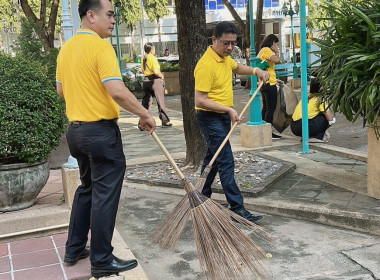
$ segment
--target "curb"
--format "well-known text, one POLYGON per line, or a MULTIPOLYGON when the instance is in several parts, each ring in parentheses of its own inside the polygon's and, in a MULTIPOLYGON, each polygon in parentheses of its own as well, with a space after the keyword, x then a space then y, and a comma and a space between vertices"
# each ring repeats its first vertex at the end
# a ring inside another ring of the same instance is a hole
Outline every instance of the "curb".
POLYGON ((292 218, 296 218, 312 222, 333 226, 341 227, 347 229, 365 233, 368 233, 380 236, 380 215, 371 213, 366 213, 366 209, 363 209, 363 212, 357 212, 345 207, 337 205, 332 206, 326 203, 304 202, 299 200, 283 199, 269 197, 267 198, 258 198, 253 200, 248 197, 245 201, 247 208, 255 211, 292 218))

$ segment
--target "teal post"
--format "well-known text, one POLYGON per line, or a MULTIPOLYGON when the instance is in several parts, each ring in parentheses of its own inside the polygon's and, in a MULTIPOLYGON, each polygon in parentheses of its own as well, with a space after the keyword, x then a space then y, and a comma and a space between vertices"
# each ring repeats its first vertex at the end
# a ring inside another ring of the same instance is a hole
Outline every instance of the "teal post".
POLYGON ((116 3, 115 5, 116 22, 115 27, 116 32, 117 50, 117 57, 119 65, 120 71, 122 70, 121 57, 120 49, 119 34, 118 30, 120 14, 118 5, 116 3))
POLYGON ((303 149, 303 153, 309 153, 309 139, 308 118, 308 114, 307 81, 307 61, 308 63, 307 55, 306 32, 306 0, 301 0, 300 11, 300 22, 301 44, 301 84, 302 94, 301 92, 302 100, 302 133, 303 149))
MULTIPOLYGON (((250 112, 249 121, 246 125, 261 125, 265 123, 262 119, 261 108, 261 101, 260 97, 261 93, 259 91, 250 106, 250 112)), ((251 44, 250 59, 250 66, 255 68, 257 61, 254 42, 254 21, 253 17, 254 13, 253 8, 253 0, 249 0, 250 22, 250 32, 251 30, 250 39, 251 44)), ((257 77, 252 75, 251 76, 251 87, 250 96, 252 96, 256 90, 257 88, 257 77)))

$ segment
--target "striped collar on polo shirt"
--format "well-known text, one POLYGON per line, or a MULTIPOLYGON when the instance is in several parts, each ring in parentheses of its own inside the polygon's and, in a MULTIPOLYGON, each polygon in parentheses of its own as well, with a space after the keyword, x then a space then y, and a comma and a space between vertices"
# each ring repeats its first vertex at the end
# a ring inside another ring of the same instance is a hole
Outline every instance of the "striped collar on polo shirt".
POLYGON ((85 34, 99 36, 97 33, 91 30, 87 29, 78 29, 76 33, 77 34, 85 34))

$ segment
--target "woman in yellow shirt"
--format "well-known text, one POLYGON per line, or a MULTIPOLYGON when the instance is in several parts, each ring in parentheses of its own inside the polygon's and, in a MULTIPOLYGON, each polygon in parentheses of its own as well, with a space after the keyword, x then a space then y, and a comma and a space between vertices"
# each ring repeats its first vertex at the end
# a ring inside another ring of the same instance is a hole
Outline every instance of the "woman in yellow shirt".
MULTIPOLYGON (((277 80, 275 70, 275 64, 280 62, 279 52, 279 48, 278 44, 279 40, 277 36, 273 34, 269 34, 263 41, 260 46, 261 49, 257 57, 264 61, 269 62, 267 63, 271 66, 266 70, 270 73, 270 77, 266 84, 261 88, 263 106, 262 111, 262 119, 268 123, 273 123, 273 116, 276 108, 277 100, 277 80)), ((282 137, 273 133, 272 134, 272 139, 279 139, 282 137)))
MULTIPOLYGON (((143 86, 144 94, 142 102, 143 106, 150 111, 153 99, 153 95, 157 101, 159 117, 162 122, 162 127, 168 127, 173 126, 166 112, 164 96, 165 92, 164 77, 160 70, 160 66, 156 57, 155 56, 155 48, 152 43, 146 43, 144 46, 144 50, 147 54, 143 60, 141 66, 142 70, 144 74, 143 86)), ((144 130, 139 126, 138 124, 139 130, 144 130)))
MULTIPOLYGON (((333 121, 333 115, 331 111, 327 109, 328 105, 324 102, 320 102, 317 96, 315 96, 312 94, 320 92, 320 83, 317 79, 312 79, 310 85, 310 91, 308 95, 308 116, 309 138, 309 142, 314 143, 325 143, 329 141, 330 136, 327 130, 330 125, 333 121)), ((300 101, 296 107, 294 112, 292 116, 291 130, 294 135, 302 137, 302 101, 300 101)))

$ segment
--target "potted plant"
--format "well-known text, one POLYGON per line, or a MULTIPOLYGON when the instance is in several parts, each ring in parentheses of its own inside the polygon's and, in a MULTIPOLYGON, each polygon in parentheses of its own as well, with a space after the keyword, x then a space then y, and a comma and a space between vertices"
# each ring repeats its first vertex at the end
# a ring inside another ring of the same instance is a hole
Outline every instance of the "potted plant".
POLYGON ((379 130, 380 98, 380 21, 379 13, 380 4, 378 0, 359 1, 351 0, 340 0, 334 4, 327 2, 322 8, 327 12, 327 22, 323 28, 319 39, 314 39, 321 49, 318 53, 321 57, 319 61, 321 65, 316 69, 317 77, 322 81, 323 95, 335 111, 343 114, 352 123, 362 116, 363 125, 369 124, 368 135, 367 189, 370 196, 380 199, 380 166, 379 162, 380 154, 379 130))
POLYGON ((165 84, 165 94, 180 94, 179 73, 179 64, 177 63, 173 64, 169 62, 164 62, 160 64, 160 69, 164 76, 165 84))
POLYGON ((50 153, 60 142, 61 137, 65 130, 67 122, 64 112, 64 102, 57 94, 51 80, 48 76, 47 68, 39 63, 20 57, 12 57, 0 53, 0 101, 0 211, 11 211, 25 208, 34 204, 37 196, 45 185, 49 175, 49 170, 47 159, 50 153))

